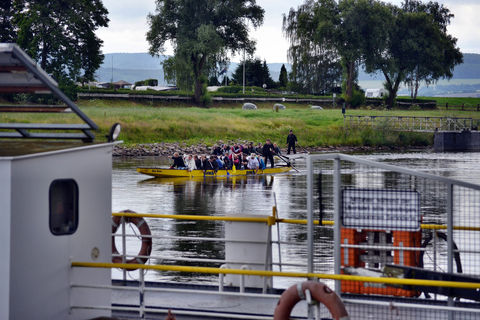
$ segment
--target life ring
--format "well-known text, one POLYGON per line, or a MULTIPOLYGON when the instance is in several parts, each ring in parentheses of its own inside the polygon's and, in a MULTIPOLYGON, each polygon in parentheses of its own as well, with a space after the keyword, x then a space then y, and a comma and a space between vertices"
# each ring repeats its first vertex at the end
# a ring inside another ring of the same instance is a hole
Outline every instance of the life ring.
MULTIPOLYGON (((138 228, 140 233, 142 237, 142 244, 139 252, 136 256, 150 256, 152 248, 152 243, 151 232, 149 227, 145 220, 141 217, 123 217, 126 223, 132 223, 138 228)), ((119 253, 115 244, 115 237, 114 235, 121 223, 121 216, 113 216, 112 219, 112 255, 118 255, 119 253)), ((126 260, 126 263, 131 264, 145 264, 148 260, 148 258, 142 257, 136 257, 126 260)), ((116 256, 112 256, 112 263, 122 263, 122 257, 116 256)), ((136 213, 130 210, 125 210, 121 212, 128 213, 136 213)), ((129 268, 129 270, 136 270, 132 268, 129 268)))
POLYGON ((277 305, 274 314, 274 320, 289 320, 291 312, 294 307, 300 300, 305 299, 305 292, 307 289, 310 291, 312 299, 322 303, 325 305, 335 320, 348 320, 349 317, 345 307, 341 299, 329 287, 322 283, 311 281, 306 281, 292 286, 283 292, 277 305))

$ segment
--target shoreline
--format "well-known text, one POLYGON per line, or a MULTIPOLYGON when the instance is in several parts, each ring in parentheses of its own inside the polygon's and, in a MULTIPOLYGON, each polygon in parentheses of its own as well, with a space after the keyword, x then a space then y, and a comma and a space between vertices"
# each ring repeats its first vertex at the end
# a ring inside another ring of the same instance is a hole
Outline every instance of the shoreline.
MULTIPOLYGON (((140 144, 132 146, 115 145, 113 151, 113 157, 142 157, 155 156, 168 157, 172 156, 174 152, 178 152, 182 154, 211 154, 212 147, 202 144, 188 146, 184 143, 163 143, 140 144)), ((306 150, 310 153, 350 153, 367 152, 384 152, 388 151, 393 152, 422 151, 431 150, 432 146, 421 147, 409 146, 409 147, 369 146, 329 146, 325 147, 297 147, 297 153, 301 153, 306 150)), ((286 148, 281 148, 282 154, 286 156, 286 148)))

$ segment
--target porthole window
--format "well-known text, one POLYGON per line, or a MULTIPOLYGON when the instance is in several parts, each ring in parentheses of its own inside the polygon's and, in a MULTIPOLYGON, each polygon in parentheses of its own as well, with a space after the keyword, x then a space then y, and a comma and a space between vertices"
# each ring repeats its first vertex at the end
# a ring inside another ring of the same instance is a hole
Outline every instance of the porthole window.
POLYGON ((66 235, 73 234, 76 230, 78 226, 78 186, 74 179, 59 179, 52 182, 49 189, 49 227, 52 234, 57 235, 66 235))

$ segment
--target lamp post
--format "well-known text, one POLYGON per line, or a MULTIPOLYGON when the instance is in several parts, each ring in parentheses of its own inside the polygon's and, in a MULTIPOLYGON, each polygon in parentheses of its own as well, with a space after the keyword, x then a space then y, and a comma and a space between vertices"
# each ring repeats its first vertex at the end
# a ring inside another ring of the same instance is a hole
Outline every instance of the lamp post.
POLYGON ((245 93, 245 62, 246 64, 245 55, 245 51, 246 51, 244 47, 243 63, 243 89, 242 91, 244 95, 245 93))

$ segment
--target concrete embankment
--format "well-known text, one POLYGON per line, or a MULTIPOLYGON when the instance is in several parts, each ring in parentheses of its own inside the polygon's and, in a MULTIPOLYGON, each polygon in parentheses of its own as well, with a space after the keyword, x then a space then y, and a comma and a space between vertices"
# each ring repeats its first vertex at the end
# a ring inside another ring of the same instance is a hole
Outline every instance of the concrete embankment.
POLYGON ((437 152, 476 152, 480 151, 480 132, 476 131, 470 131, 466 130, 461 132, 455 131, 448 131, 436 132, 434 138, 434 150, 437 152))

